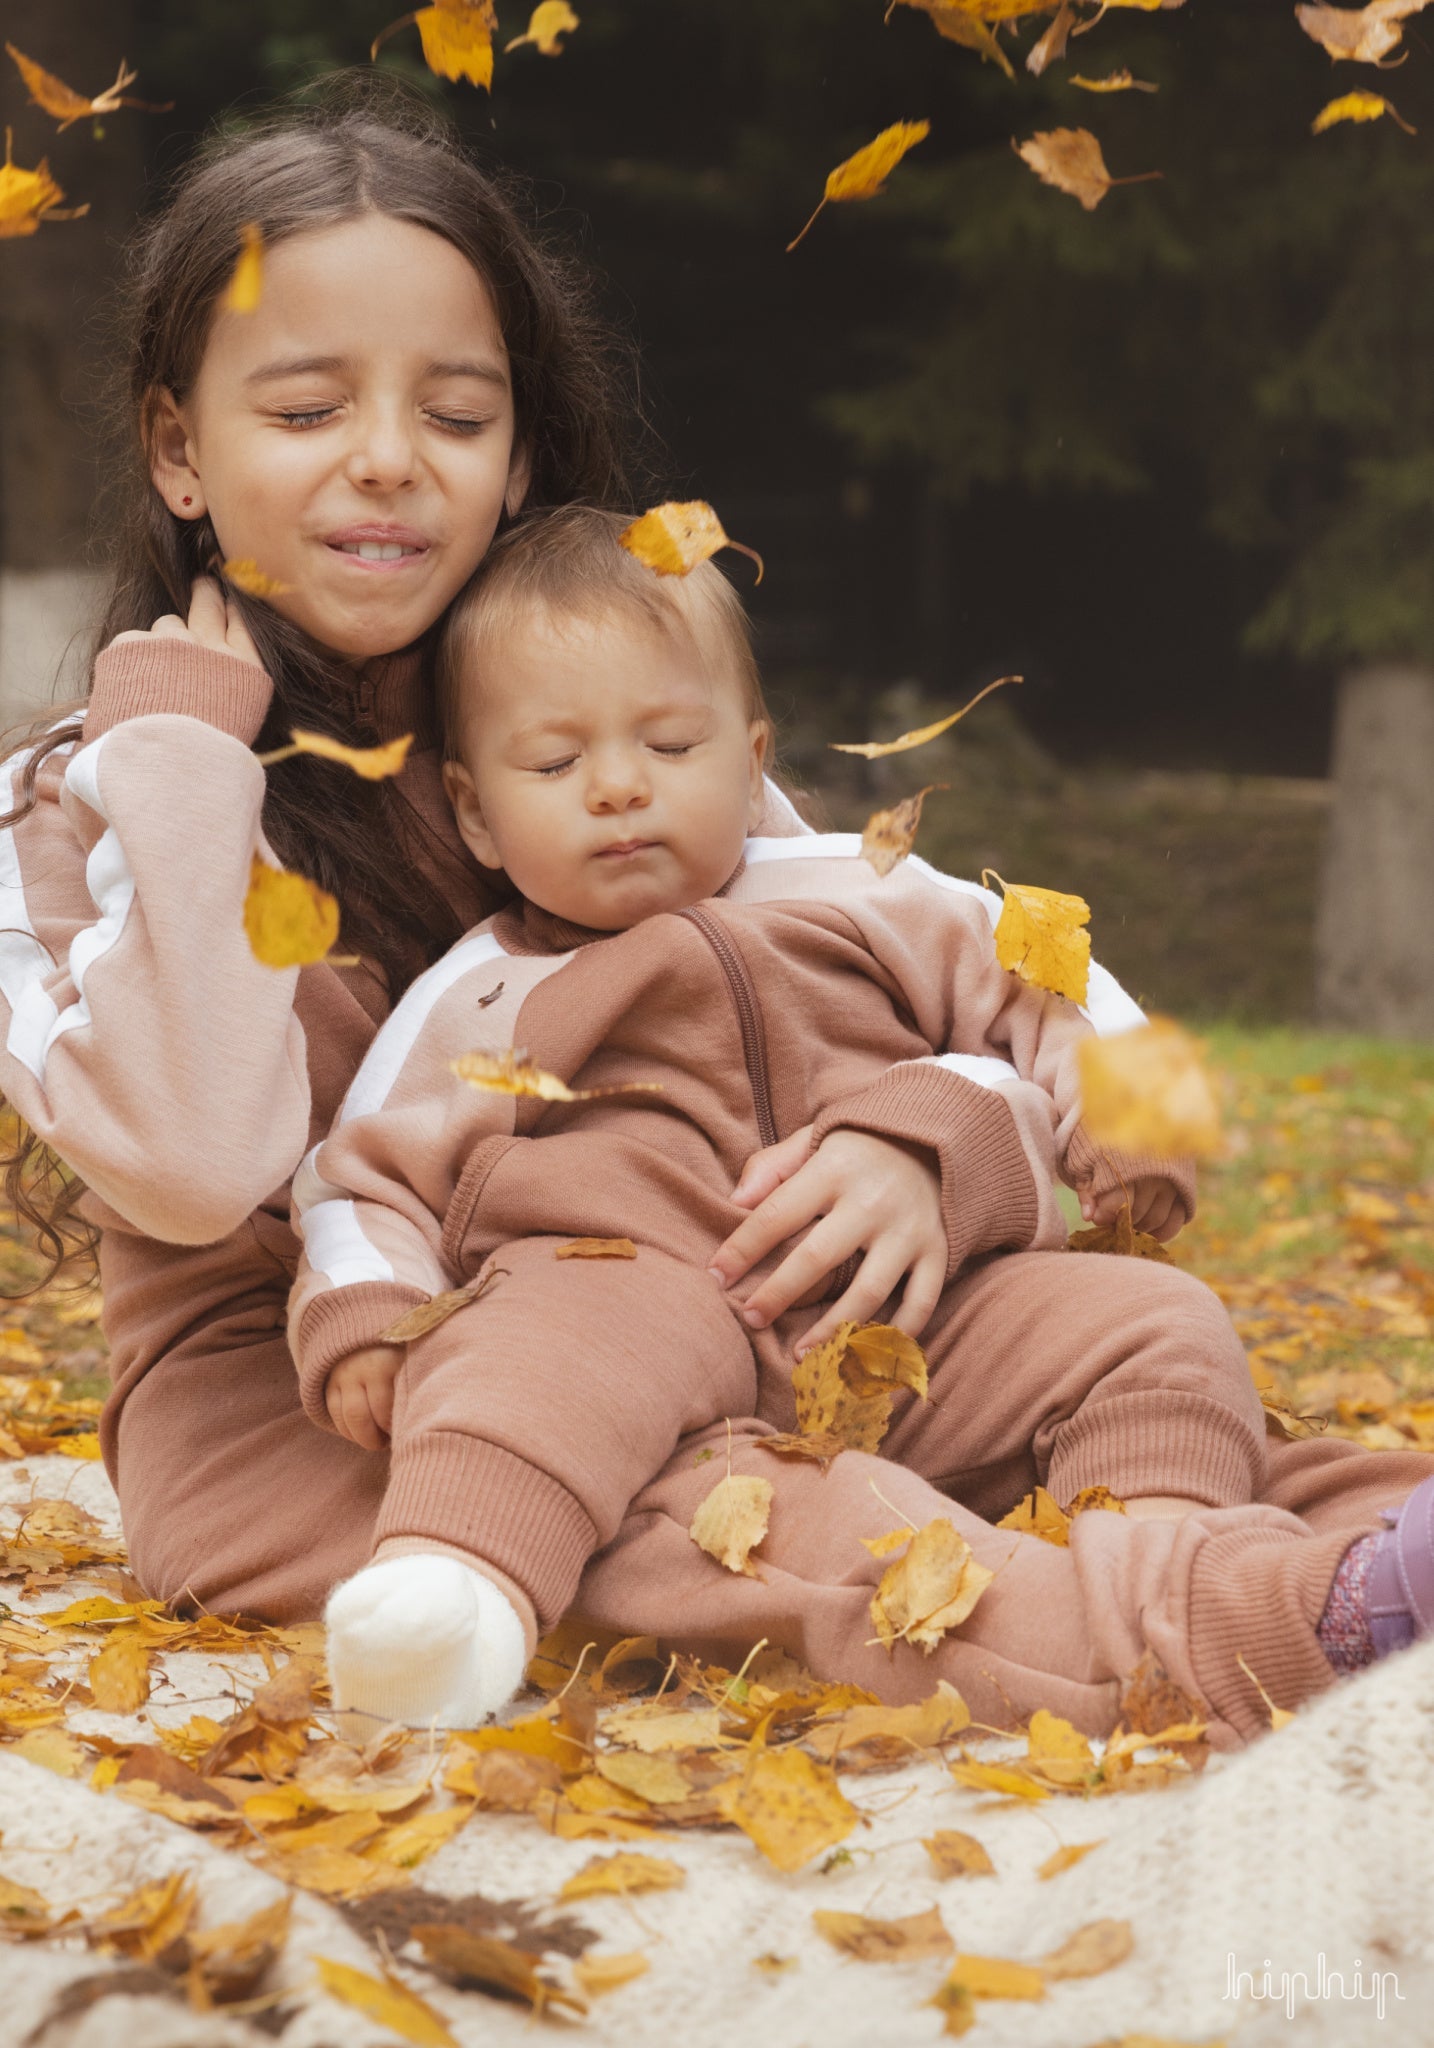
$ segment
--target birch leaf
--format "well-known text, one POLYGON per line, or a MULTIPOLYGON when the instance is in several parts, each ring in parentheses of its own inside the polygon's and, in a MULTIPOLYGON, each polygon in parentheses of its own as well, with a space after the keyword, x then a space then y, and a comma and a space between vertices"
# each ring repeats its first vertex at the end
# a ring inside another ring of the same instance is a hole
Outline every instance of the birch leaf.
POLYGON ((1362 123, 1376 120, 1387 114, 1404 132, 1412 136, 1419 132, 1402 117, 1385 97, 1360 89, 1330 101, 1316 117, 1312 125, 1312 133, 1318 135, 1341 123, 1362 123))
POLYGON ((679 1888, 687 1883, 686 1869, 672 1859, 648 1855, 637 1851, 625 1851, 611 1855, 594 1857, 562 1885, 557 1896, 563 1901, 610 1894, 627 1896, 655 1890, 679 1888))
POLYGON ((949 1630, 965 1620, 995 1575, 993 1571, 977 1563, 966 1540, 949 1520, 939 1516, 918 1532, 905 1555, 886 1570, 869 1607, 879 1642, 890 1651, 899 1640, 911 1643, 929 1654, 949 1630))
POLYGON ((925 1700, 903 1706, 857 1705, 818 1723, 808 1738, 811 1748, 829 1763, 862 1751, 864 1761, 902 1762, 918 1750, 939 1748, 970 1725, 970 1710, 956 1689, 944 1683, 925 1700))
MULTIPOLYGON (((240 228, 240 253, 233 273, 220 302, 226 310, 242 315, 251 314, 257 310, 262 298, 264 240, 258 223, 248 222, 240 228)), ((257 589, 250 594, 264 596, 272 593, 257 589)))
POLYGON ((949 788, 948 784, 929 785, 892 808, 875 812, 864 825, 861 845, 862 855, 882 878, 910 854, 919 825, 925 796, 934 790, 949 788))
POLYGON ((1018 1505, 998 1521, 995 1526, 1033 1535, 1058 1547, 1067 1547, 1071 1517, 1064 1512, 1046 1489, 1038 1485, 1031 1494, 1026 1495, 1018 1505))
POLYGON ((500 1277, 506 1277, 505 1269, 489 1268, 475 1280, 458 1289, 434 1296, 405 1313, 379 1335, 376 1342, 399 1345, 408 1344, 445 1322, 458 1311, 483 1297, 500 1277))
POLYGON ((325 958, 338 937, 339 911, 336 899, 303 876, 271 867, 256 854, 251 862, 251 878, 243 909, 244 926, 254 956, 266 965, 276 968, 310 965, 325 958))
POLYGON ((149 1651, 138 1637, 116 1634, 90 1663, 88 1678, 96 1706, 100 1711, 123 1715, 135 1712, 150 1696, 149 1651))
POLYGON ((970 1834, 957 1830, 938 1830, 935 1834, 922 1840, 938 1877, 945 1880, 958 1876, 995 1874, 994 1866, 984 1846, 970 1834))
POLYGON ((1102 1843, 1098 1841, 1064 1845, 1051 1854, 1038 1868, 1037 1875, 1040 1880, 1048 1880, 1072 1867, 1102 1843))
POLYGON ((890 174, 906 154, 929 134, 930 122, 923 121, 897 123, 880 132, 870 143, 837 166, 828 175, 822 199, 806 224, 787 247, 788 254, 798 246, 826 205, 870 199, 881 193, 890 174))
POLYGON ((961 0, 892 0, 887 19, 897 3, 909 5, 926 14, 943 38, 975 50, 987 61, 995 63, 1009 79, 1014 80, 1014 70, 988 24, 992 21, 1017 19, 1032 13, 1049 11, 1046 5, 1032 5, 1030 0, 990 0, 990 5, 974 8, 961 4, 961 0))
POLYGON ((842 1791, 833 1772, 817 1763, 801 1749, 788 1748, 777 1751, 759 1750, 744 1772, 720 1785, 717 1796, 724 1816, 741 1829, 776 1868, 794 1873, 818 1854, 839 1845, 861 1818, 842 1791))
POLYGON ((570 1103, 638 1092, 664 1092, 660 1083, 640 1083, 574 1091, 558 1078, 532 1065, 518 1048, 508 1048, 498 1053, 475 1052, 461 1056, 450 1064, 453 1072, 462 1080, 480 1090, 514 1096, 570 1103))
MULTIPOLYGON (((260 758, 263 765, 268 766, 299 755, 313 756, 344 765, 365 780, 378 781, 398 775, 404 768, 414 737, 409 733, 383 744, 362 748, 350 746, 328 735, 303 729, 292 729, 290 744, 260 758)), ((289 586, 275 585, 270 588, 280 592, 289 586)))
POLYGON ((526 32, 505 45, 505 55, 526 44, 534 45, 542 55, 552 57, 560 55, 564 47, 560 40, 563 35, 576 30, 580 25, 579 19, 565 0, 541 0, 532 12, 526 32))
POLYGON ((453 82, 465 80, 486 91, 491 89, 493 66, 492 37, 498 23, 491 0, 440 0, 396 21, 381 31, 371 47, 371 60, 390 36, 411 25, 418 27, 424 60, 432 72, 453 82))
POLYGON ((619 543, 638 560, 660 575, 685 575, 725 547, 743 553, 757 565, 757 583, 761 582, 764 571, 763 559, 753 550, 729 538, 713 508, 705 501, 668 501, 645 512, 619 535, 619 543))
POLYGON ((246 594, 267 601, 289 592, 293 586, 267 575, 253 558, 236 558, 222 563, 221 572, 229 583, 246 594))
POLYGON ((940 2004, 947 1990, 963 1992, 974 1998, 1000 1998, 1035 2001, 1045 1997, 1044 1980, 1040 1969, 1004 1959, 961 1953, 932 2004, 940 2004))
POLYGON ((1084 928, 1091 914, 1085 899, 1028 885, 1008 884, 991 870, 983 870, 982 881, 989 886, 988 876, 1000 883, 1004 900, 993 940, 999 965, 1035 986, 1083 1004, 1087 998, 1091 940, 1084 928))
POLYGON ((1028 53, 1025 67, 1032 75, 1041 76, 1051 64, 1065 58, 1068 41, 1076 20, 1072 0, 1061 0, 1061 4, 1052 22, 1028 53))
POLYGON ((986 686, 962 708, 942 719, 884 742, 830 743, 829 750, 860 756, 869 760, 886 757, 918 747, 943 734, 963 718, 988 695, 1008 683, 1021 683, 1024 677, 1009 674, 986 686))
POLYGON ((896 1919, 876 1919, 862 1914, 817 1910, 812 1915, 817 1933, 835 1948, 857 1960, 911 1962, 951 1954, 954 1945, 937 1909, 931 1908, 924 1912, 896 1919))
POLYGON ((849 1449, 875 1451, 889 1427, 892 1387, 906 1385, 925 1399, 927 1379, 924 1355, 913 1341, 885 1326, 844 1324, 828 1340, 806 1352, 793 1371, 793 1386, 799 1432, 815 1439, 835 1438, 849 1449), (864 1356, 852 1348, 859 1333, 864 1347, 864 1356), (900 1338, 899 1344, 887 1344, 887 1338, 900 1338))
POLYGON ((1106 1919, 1087 1924, 1075 1932, 1056 1950, 1041 1958, 1040 1971, 1047 1982, 1100 1975, 1124 1962, 1134 1950, 1133 1932, 1128 1921, 1106 1919))
POLYGON ((1159 171, 1113 179, 1106 166, 1100 146, 1093 134, 1082 128, 1062 128, 1049 131, 1038 131, 1025 142, 1013 143, 1016 152, 1044 183, 1077 198, 1087 211, 1095 210, 1112 187, 1160 179, 1159 171))
POLYGON ((698 1507, 688 1532, 697 1545, 730 1571, 747 1576, 759 1576, 750 1561, 750 1552, 766 1535, 774 1488, 766 1479, 729 1473, 717 1484, 698 1507))
POLYGON ((1108 94, 1134 90, 1146 93, 1155 93, 1159 91, 1158 84, 1136 79, 1127 67, 1113 72, 1100 79, 1088 78, 1080 74, 1073 74, 1069 82, 1072 86, 1096 94, 1108 94))
POLYGON ((30 95, 30 101, 57 120, 61 132, 77 121, 89 117, 100 117, 125 108, 156 112, 171 112, 173 103, 159 105, 125 97, 124 90, 138 75, 121 61, 115 82, 92 98, 85 97, 21 53, 14 45, 6 42, 6 50, 20 71, 30 95))
POLYGON ((1361 9, 1349 9, 1321 4, 1300 4, 1294 9, 1301 28, 1335 60, 1379 64, 1402 43, 1404 20, 1422 12, 1430 0, 1375 0, 1361 9))
POLYGON ((1089 1037, 1079 1046, 1079 1069, 1084 1127, 1096 1144, 1125 1151, 1151 1153, 1167 1158, 1185 1155, 1210 1158, 1221 1149, 1220 1115, 1214 1087, 1204 1065, 1201 1044, 1171 1020, 1157 1017, 1140 1027, 1103 1038, 1089 1037))
POLYGON ((313 1958, 323 1991, 338 2001, 369 2016, 417 2048, 459 2048, 441 2015, 388 1971, 381 1979, 343 1963, 316 1954, 313 1958))
POLYGON ((42 159, 33 171, 14 166, 12 158, 13 144, 12 129, 6 128, 5 164, 0 167, 0 239, 15 238, 34 234, 42 219, 66 220, 75 219, 89 213, 89 204, 63 211, 57 210, 65 195, 50 173, 47 161, 42 159))
POLYGON ((1167 1247, 1151 1234, 1134 1230, 1130 1205, 1127 1200, 1113 1223, 1071 1232, 1066 1248, 1072 1252, 1143 1258, 1159 1263, 1174 1264, 1173 1258, 1167 1247))

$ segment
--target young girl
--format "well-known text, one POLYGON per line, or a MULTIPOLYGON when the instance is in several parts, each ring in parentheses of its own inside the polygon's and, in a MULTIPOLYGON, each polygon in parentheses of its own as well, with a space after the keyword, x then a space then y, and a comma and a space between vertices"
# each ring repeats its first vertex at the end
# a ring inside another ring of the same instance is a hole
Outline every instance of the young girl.
MULTIPOLYGON (((425 114, 363 109, 284 116, 216 146, 135 244, 127 494, 109 518, 116 577, 88 706, 11 760, 0 913, 0 1087, 34 1137, 11 1177, 24 1209, 49 1221, 52 1248, 96 1231, 115 1381, 102 1432, 138 1575, 152 1594, 287 1619, 308 1617, 370 1557, 387 1484, 387 1459, 313 1428, 303 1413, 283 1323, 295 1256, 287 1182, 307 1146, 323 1136, 378 1027, 411 979, 492 906, 492 891, 455 834, 438 778, 426 638, 503 523, 522 506, 622 498, 617 401, 581 291, 425 114), (270 971, 249 952, 241 913, 256 849, 331 887, 360 967, 270 971), (309 759, 264 772, 255 759, 300 724, 367 742, 415 732, 415 753, 400 783, 373 785, 309 759), (247 315, 221 303, 247 223, 265 238, 264 295, 247 315), (215 562, 251 559, 272 582, 267 606, 210 581, 215 562), (55 1197, 44 1146, 84 1183, 55 1197)), ((965 1175, 960 1139, 979 1122, 1007 1160, 1023 1154, 1019 1130, 971 1113, 980 1078, 937 1069, 913 1130, 908 1099, 813 1148, 808 1130, 754 1156, 736 1193, 753 1212, 716 1255, 729 1282, 805 1230, 746 1303, 749 1317, 790 1341, 872 1313, 910 1273, 898 1320, 916 1334, 934 1307, 950 1221, 968 1245, 982 1242, 981 1177, 965 1175), (805 1332, 791 1305, 859 1253, 855 1276, 805 1332), (935 1158, 951 1161, 949 1212, 935 1158)), ((1209 1581, 1208 1640, 1229 1664, 1253 1603, 1282 1602, 1290 1650, 1259 1674, 1278 1696, 1303 1697, 1333 1675, 1313 1632, 1348 1540, 1426 1471, 1426 1458, 1333 1445, 1273 1446, 1257 1529, 1223 1537, 1200 1515, 1141 1531, 1171 1546, 1157 1574, 1166 1605, 1209 1581), (1294 1568, 1251 1582, 1251 1537, 1285 1548, 1294 1568)), ((834 1671, 860 1633, 868 1566, 848 1536, 886 1519, 844 1457, 827 1477, 802 1470, 735 1621, 834 1671)), ((587 1574, 581 1604, 639 1629, 655 1625, 695 1643, 731 1632, 690 1570, 686 1529, 706 1467, 661 1475, 587 1574)), ((1092 1725, 1108 1725, 1130 1646, 1096 1607, 1058 1649, 1092 1725)), ((986 1598, 966 1634, 988 1644, 994 1708, 1003 1669, 1036 1660, 1020 1602, 986 1598)), ((1114 1537, 1095 1529, 1068 1553, 1022 1544, 1053 1595, 1041 1610, 1079 1609, 1083 1552, 1114 1537)), ((917 1526, 941 1513, 980 1528, 921 1475, 881 1462, 884 1491, 917 1526)), ((1035 1304, 1021 1340, 1034 1367, 1058 1361, 1073 1332, 1035 1304)), ((1131 1357, 1163 1334, 1155 1296, 1107 1339, 1131 1357)), ((980 1512, 992 1476, 932 1471, 980 1512)), ((776 836, 801 827, 774 795, 760 829, 776 836)), ((739 1426, 736 1468, 756 1456, 739 1426)))

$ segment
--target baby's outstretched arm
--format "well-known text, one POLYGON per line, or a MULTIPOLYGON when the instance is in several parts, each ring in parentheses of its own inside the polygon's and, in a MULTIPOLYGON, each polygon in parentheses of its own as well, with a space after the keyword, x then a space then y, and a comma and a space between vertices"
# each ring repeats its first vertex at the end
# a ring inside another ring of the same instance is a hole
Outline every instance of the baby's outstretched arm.
POLYGON ((349 1354, 331 1369, 325 1389, 325 1402, 330 1420, 339 1434, 368 1451, 382 1449, 391 1434, 394 1399, 394 1384, 406 1353, 400 1345, 377 1344, 349 1354))

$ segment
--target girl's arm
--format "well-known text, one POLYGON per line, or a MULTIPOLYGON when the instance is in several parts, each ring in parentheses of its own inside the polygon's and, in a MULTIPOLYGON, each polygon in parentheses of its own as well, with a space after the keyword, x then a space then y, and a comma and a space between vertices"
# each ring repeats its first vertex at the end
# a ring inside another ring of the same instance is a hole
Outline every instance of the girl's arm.
MULTIPOLYGON (((34 808, 0 836, 0 1089, 16 1111, 121 1219, 149 1235, 175 1243, 206 1243, 227 1235, 291 1173, 307 1138, 309 1099, 303 1032, 292 1012, 297 970, 275 971, 255 960, 244 931, 243 907, 253 855, 260 848, 264 774, 249 748, 267 712, 272 689, 241 629, 226 619, 222 596, 210 585, 188 622, 164 621, 154 634, 125 635, 99 658, 93 695, 78 742, 55 750, 39 769, 34 808)), ((7 811, 20 801, 25 756, 4 763, 10 786, 0 799, 7 811)))

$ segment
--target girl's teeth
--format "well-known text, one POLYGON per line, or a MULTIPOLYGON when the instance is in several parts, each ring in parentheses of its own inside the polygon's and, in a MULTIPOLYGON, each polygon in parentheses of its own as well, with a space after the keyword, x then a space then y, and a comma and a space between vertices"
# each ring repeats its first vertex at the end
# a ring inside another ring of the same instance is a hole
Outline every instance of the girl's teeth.
POLYGON ((399 544, 367 542, 342 544, 341 551, 355 555, 362 559, 376 561, 395 560, 418 551, 399 544))

